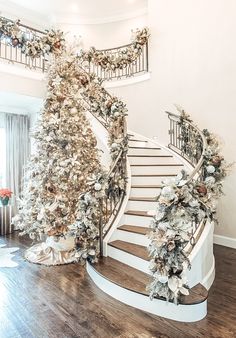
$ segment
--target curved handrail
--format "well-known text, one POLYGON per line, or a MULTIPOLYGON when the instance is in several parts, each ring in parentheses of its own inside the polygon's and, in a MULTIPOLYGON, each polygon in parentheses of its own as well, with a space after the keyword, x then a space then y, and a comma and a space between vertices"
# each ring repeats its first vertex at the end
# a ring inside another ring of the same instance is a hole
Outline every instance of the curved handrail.
MULTIPOLYGON (((122 148, 119 152, 116 157, 112 159, 109 170, 106 176, 106 180, 108 184, 108 188, 105 196, 101 197, 99 202, 100 206, 100 210, 104 211, 100 214, 99 227, 100 256, 103 256, 103 239, 111 227, 119 211, 125 196, 126 184, 126 172, 127 166, 126 149, 122 148), (117 179, 123 178, 125 183, 124 189, 121 192, 119 188, 117 192, 117 179), (110 197, 110 190, 115 190, 115 194, 110 197), (105 229, 106 225, 109 227, 105 229)), ((94 116, 101 125, 107 130, 108 134, 110 133, 109 127, 110 125, 109 116, 105 117, 95 113, 92 109, 91 106, 90 98, 82 94, 82 99, 85 105, 84 106, 87 111, 94 116)), ((112 95, 107 92, 106 89, 96 82, 95 85, 98 87, 102 94, 101 99, 101 106, 103 103, 104 97, 108 97, 109 99, 113 99, 112 95)), ((127 125, 125 116, 121 116, 120 120, 122 127, 123 140, 126 140, 127 136, 127 125)), ((93 84, 93 77, 78 63, 78 68, 80 68, 82 73, 86 75, 87 79, 90 79, 90 84, 93 84)))
MULTIPOLYGON (((142 45, 140 45, 140 52, 135 60, 128 62, 127 66, 121 69, 117 68, 113 70, 104 69, 99 65, 93 64, 93 61, 84 60, 83 68, 87 69, 89 73, 93 73, 99 78, 104 80, 108 80, 126 78, 134 75, 141 74, 148 71, 148 40, 142 45)), ((16 63, 20 64, 36 69, 40 70, 44 72, 46 68, 47 54, 38 56, 33 59, 23 54, 20 44, 9 43, 9 41, 2 41, 0 38, 0 58, 8 61, 12 63, 16 63)), ((47 31, 42 31, 21 23, 20 20, 14 21, 10 19, 0 16, 0 20, 2 19, 10 23, 17 25, 22 33, 30 34, 31 38, 36 37, 41 37, 45 35, 47 31)), ((106 54, 106 57, 112 56, 112 60, 118 56, 119 60, 121 58, 125 49, 131 49, 133 43, 128 44, 117 47, 100 50, 96 48, 96 53, 106 54)))
MULTIPOLYGON (((196 178, 197 180, 201 179, 202 175, 203 164, 207 146, 207 141, 202 131, 195 125, 192 122, 182 110, 182 115, 178 115, 167 111, 166 112, 170 121, 170 127, 169 131, 170 137, 170 142, 168 146, 171 149, 181 156, 190 163, 193 169, 189 174, 185 184, 188 184, 196 178), (196 155, 189 156, 188 152, 186 152, 186 142, 196 142, 200 143, 201 153, 196 155), (188 136, 186 141, 182 142, 182 129, 185 123, 185 128, 188 136), (193 141, 193 137, 195 137, 195 141, 193 141)), ((206 221, 202 221, 201 224, 192 224, 192 232, 189 244, 190 243, 191 247, 186 251, 189 255, 193 247, 196 243, 199 237, 199 233, 196 237, 196 232, 200 227, 200 234, 203 229, 206 221)), ((205 204, 201 201, 198 201, 202 204, 205 204)))
MULTIPOLYGON (((171 118, 175 117, 174 118, 178 121, 176 122, 179 123, 181 119, 193 129, 200 136, 202 144, 202 150, 200 158, 199 158, 197 163, 194 167, 194 165, 185 155, 184 157, 194 168, 194 170, 189 175, 188 182, 192 180, 197 174, 199 175, 200 173, 204 158, 207 145, 207 142, 205 137, 201 130, 189 120, 188 119, 173 113, 166 111, 166 114, 168 114, 168 117, 170 121, 170 127, 169 132, 171 136, 171 130, 174 130, 173 126, 171 126, 171 118)), ((176 150, 169 146, 173 146, 181 151, 181 155, 183 154, 182 151, 182 149, 180 149, 174 145, 173 145, 172 142, 167 145, 175 151, 176 150)))

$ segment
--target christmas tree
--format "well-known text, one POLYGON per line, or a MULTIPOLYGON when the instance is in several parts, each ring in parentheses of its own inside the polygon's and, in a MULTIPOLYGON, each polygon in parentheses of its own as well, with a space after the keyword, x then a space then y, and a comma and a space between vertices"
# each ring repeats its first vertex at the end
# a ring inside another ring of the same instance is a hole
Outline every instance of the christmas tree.
POLYGON ((81 95, 89 84, 90 78, 79 66, 76 56, 64 51, 60 56, 56 57, 49 71, 48 80, 48 92, 41 117, 33 134, 36 144, 36 152, 32 155, 28 165, 18 214, 14 221, 18 228, 22 230, 22 234, 27 234, 35 241, 41 240, 43 234, 56 237, 64 236, 68 231, 68 227, 76 221, 80 195, 88 190, 88 178, 101 172, 99 152, 96 146, 97 142, 86 116, 81 95))

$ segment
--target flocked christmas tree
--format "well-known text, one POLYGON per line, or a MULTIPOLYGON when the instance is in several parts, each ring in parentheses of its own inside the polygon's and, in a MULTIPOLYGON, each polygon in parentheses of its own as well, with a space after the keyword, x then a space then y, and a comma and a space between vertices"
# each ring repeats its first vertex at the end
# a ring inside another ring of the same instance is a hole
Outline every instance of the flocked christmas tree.
POLYGON ((36 152, 31 158, 27 167, 27 173, 25 179, 19 213, 15 219, 15 223, 23 234, 27 234, 34 240, 40 240, 43 234, 50 236, 64 236, 68 231, 68 227, 75 222, 78 210, 79 196, 88 189, 87 181, 88 177, 101 171, 98 149, 96 147, 96 139, 86 118, 85 112, 81 102, 81 94, 89 83, 88 75, 82 71, 78 65, 76 57, 69 53, 64 52, 56 58, 49 71, 48 86, 48 92, 43 111, 34 134, 36 145, 36 152))

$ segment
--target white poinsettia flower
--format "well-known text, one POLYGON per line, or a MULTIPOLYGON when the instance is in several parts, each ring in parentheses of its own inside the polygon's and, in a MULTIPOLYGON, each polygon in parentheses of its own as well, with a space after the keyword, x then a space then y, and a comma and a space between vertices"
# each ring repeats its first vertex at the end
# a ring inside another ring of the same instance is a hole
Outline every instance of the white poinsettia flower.
POLYGON ((162 202, 175 200, 176 196, 174 189, 170 186, 164 186, 161 191, 161 196, 165 199, 163 200, 162 201, 162 202))

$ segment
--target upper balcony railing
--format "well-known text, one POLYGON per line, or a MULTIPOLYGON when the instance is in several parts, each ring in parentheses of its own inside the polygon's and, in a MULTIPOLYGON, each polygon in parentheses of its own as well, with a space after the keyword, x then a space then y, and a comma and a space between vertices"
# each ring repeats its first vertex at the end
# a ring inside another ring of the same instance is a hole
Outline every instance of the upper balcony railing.
MULTIPOLYGON (((138 30, 134 32, 135 36, 132 43, 112 49, 98 50, 93 47, 87 52, 82 51, 80 57, 82 66, 87 72, 96 74, 94 75, 103 80, 110 80, 126 78, 148 72, 148 39, 149 35, 147 27, 142 30, 138 30)), ((20 64, 28 68, 45 72, 47 68, 47 62, 50 53, 49 49, 45 49, 40 53, 37 52, 41 47, 43 39, 46 39, 47 31, 41 31, 23 24, 19 20, 15 22, 0 16, 0 59, 5 60, 13 64, 20 64), (30 43, 31 53, 34 53, 33 57, 28 55, 26 49, 30 43)))
MULTIPOLYGON (((124 65, 113 70, 112 68, 106 67, 102 65, 97 64, 92 61, 84 61, 83 65, 89 73, 94 73, 98 77, 104 80, 124 79, 133 76, 139 75, 148 72, 148 41, 140 47, 140 51, 138 54, 136 59, 132 62, 126 65, 124 65)), ((121 59, 123 54, 123 56, 128 53, 126 51, 132 48, 132 44, 133 43, 114 48, 101 50, 97 50, 97 54, 103 55, 103 60, 109 60, 109 58, 113 60, 117 60, 121 59)))
POLYGON ((15 63, 20 64, 28 68, 33 69, 39 70, 43 72, 45 71, 46 60, 46 56, 42 55, 38 57, 34 58, 26 55, 22 47, 19 36, 19 32, 15 31, 15 35, 12 39, 10 32, 10 27, 18 27, 20 31, 20 36, 23 37, 24 41, 31 41, 34 39, 36 40, 40 38, 45 35, 45 32, 32 28, 26 25, 20 23, 20 21, 15 22, 11 20, 7 19, 3 17, 0 17, 0 58, 9 62, 13 64, 15 63), (8 23, 8 27, 7 29, 5 23, 8 23))

